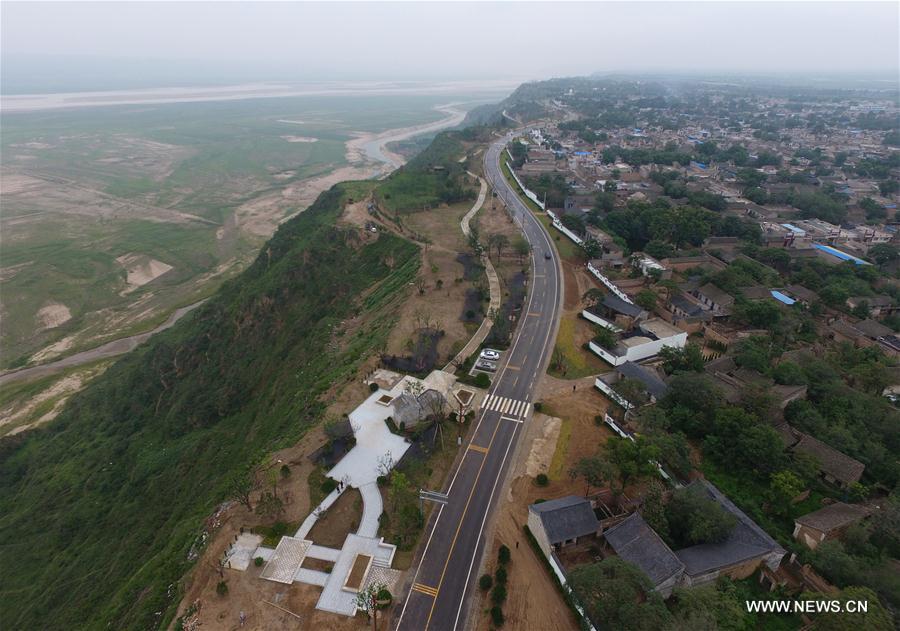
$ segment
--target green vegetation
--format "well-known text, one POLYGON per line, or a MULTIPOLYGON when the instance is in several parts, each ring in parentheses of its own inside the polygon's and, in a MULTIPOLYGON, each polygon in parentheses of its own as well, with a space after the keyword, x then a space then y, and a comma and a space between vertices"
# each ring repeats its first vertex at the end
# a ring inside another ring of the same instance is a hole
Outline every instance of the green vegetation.
POLYGON ((446 132, 438 135, 427 149, 411 160, 404 168, 393 173, 378 187, 377 198, 381 206, 391 212, 413 211, 442 204, 451 204, 475 197, 476 191, 465 183, 465 167, 458 160, 466 152, 458 134, 446 132))
POLYGON ((167 625, 179 597, 178 582, 197 555, 203 519, 228 495, 227 481, 275 449, 292 443, 323 416, 322 393, 352 376, 362 358, 385 342, 390 325, 391 303, 415 276, 419 262, 415 245, 386 233, 364 246, 354 230, 334 227, 346 193, 339 185, 321 196, 312 208, 281 227, 254 263, 237 279, 227 282, 216 296, 176 326, 122 359, 71 401, 59 417, 45 428, 0 442, 0 532, 7 543, 0 551, 0 565, 19 569, 6 575, 0 596, 0 608, 7 612, 7 624, 16 628, 154 628, 167 625), (353 330, 343 330, 340 323, 365 309, 371 323, 353 330))

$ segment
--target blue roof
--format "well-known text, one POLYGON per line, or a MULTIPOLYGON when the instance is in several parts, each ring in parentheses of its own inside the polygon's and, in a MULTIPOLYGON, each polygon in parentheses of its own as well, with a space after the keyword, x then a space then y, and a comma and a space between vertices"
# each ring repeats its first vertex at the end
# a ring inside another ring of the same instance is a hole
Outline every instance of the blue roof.
POLYGON ((805 234, 805 231, 800 228, 789 223, 783 223, 782 226, 788 229, 792 232, 796 234, 805 234))
POLYGON ((692 161, 690 165, 695 166, 701 169, 705 169, 707 168, 707 164, 694 161, 692 161))
POLYGON ((591 152, 585 151, 575 151, 574 154, 575 155, 583 156, 586 155, 590 155, 591 152))
POLYGON ((852 261, 857 265, 869 265, 869 263, 863 260, 829 246, 817 243, 813 243, 813 247, 844 261, 852 261))
POLYGON ((787 305, 793 305, 796 301, 792 298, 776 290, 771 290, 772 297, 781 302, 787 305))

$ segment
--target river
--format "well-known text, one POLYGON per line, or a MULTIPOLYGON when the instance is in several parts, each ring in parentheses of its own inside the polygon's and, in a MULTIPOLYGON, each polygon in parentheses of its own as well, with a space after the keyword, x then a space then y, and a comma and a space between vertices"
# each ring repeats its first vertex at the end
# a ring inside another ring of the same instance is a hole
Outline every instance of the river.
MULTIPOLYGON (((0 375, 0 386, 26 379, 42 377, 62 370, 121 355, 134 349, 153 335, 174 325, 178 320, 201 304, 203 300, 175 310, 163 324, 147 332, 114 340, 97 347, 90 349, 47 363, 5 372, 0 375)), ((420 125, 389 130, 373 136, 367 135, 347 142, 348 149, 355 149, 361 152, 368 161, 383 164, 374 175, 383 177, 403 165, 404 161, 402 157, 386 149, 386 144, 408 139, 421 134, 432 133, 460 124, 465 116, 465 111, 456 109, 452 103, 435 107, 437 111, 444 113, 445 117, 433 122, 420 125)))

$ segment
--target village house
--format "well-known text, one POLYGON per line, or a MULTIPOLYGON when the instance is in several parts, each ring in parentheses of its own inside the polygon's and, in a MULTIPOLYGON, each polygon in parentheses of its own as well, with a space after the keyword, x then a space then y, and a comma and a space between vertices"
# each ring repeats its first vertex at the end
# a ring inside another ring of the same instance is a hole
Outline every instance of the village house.
POLYGON ((865 506, 835 502, 816 511, 806 514, 795 519, 794 538, 812 550, 825 541, 840 538, 847 529, 854 524, 858 523, 870 515, 871 511, 865 506))
POLYGON ((597 519, 590 501, 585 498, 576 496, 566 496, 559 498, 530 505, 528 512, 527 525, 542 551, 548 559, 557 551, 564 547, 574 545, 583 539, 596 536, 600 529, 600 523, 597 519))
POLYGON ((818 464, 820 475, 828 482, 843 488, 847 488, 860 480, 865 468, 864 464, 851 457, 844 454, 821 441, 809 435, 790 428, 796 440, 792 447, 793 451, 807 454, 813 457, 818 464))
POLYGON ((785 554, 785 550, 713 485, 706 480, 698 480, 689 486, 699 490, 736 518, 736 524, 725 540, 718 543, 704 543, 673 551, 646 522, 638 512, 602 534, 611 550, 621 558, 635 565, 649 577, 656 591, 666 596, 676 587, 688 587, 704 585, 724 575, 737 580, 749 577, 762 565, 772 570, 777 568, 785 554))
POLYGON ((715 315, 728 315, 735 302, 735 298, 723 290, 710 283, 708 283, 690 292, 701 302, 705 309, 711 311, 715 315))

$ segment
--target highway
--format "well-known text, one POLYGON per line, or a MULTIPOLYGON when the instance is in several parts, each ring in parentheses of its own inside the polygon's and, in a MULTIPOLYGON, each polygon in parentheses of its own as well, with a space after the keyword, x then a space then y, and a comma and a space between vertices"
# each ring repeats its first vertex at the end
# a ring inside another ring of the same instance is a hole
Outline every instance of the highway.
POLYGON ((549 360, 555 339, 562 299, 561 273, 556 252, 543 226, 524 205, 500 171, 499 160, 502 151, 512 134, 492 144, 485 154, 484 165, 485 176, 499 197, 507 204, 532 247, 532 271, 527 299, 509 350, 495 376, 486 398, 475 418, 476 428, 447 490, 449 500, 433 513, 425 532, 426 544, 397 622, 397 630, 412 631, 461 629, 465 627, 469 596, 474 589, 484 544, 484 531, 526 423, 531 422, 535 392, 549 360))

